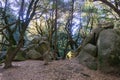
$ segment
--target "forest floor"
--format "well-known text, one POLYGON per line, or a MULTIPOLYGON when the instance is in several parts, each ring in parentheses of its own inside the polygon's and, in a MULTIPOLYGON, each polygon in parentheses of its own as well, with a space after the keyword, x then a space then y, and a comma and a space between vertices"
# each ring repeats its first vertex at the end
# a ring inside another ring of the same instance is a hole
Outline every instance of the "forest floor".
POLYGON ((71 60, 63 60, 53 61, 48 64, 50 65, 43 65, 44 63, 43 61, 35 60, 28 60, 20 62, 13 62, 13 64, 15 67, 7 69, 3 69, 1 65, 0 68, 0 80, 120 80, 120 77, 118 76, 117 76, 110 74, 104 74, 98 71, 91 70, 87 68, 82 65, 79 64, 77 60, 73 59, 71 60))

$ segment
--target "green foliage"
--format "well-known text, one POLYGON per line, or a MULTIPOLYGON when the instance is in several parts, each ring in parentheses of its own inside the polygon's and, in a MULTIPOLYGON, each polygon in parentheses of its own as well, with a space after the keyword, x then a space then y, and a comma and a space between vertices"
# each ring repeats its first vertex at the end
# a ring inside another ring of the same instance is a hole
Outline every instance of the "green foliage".
POLYGON ((64 51, 67 43, 67 34, 63 32, 59 32, 58 35, 59 36, 58 41, 59 39, 58 43, 58 47, 60 55, 63 56, 64 55, 64 51))

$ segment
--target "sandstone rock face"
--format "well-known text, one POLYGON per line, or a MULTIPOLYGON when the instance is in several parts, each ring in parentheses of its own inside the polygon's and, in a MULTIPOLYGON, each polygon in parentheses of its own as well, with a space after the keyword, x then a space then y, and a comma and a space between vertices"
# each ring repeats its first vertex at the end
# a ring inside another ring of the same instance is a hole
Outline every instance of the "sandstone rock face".
POLYGON ((102 31, 99 36, 97 45, 98 49, 98 66, 101 71, 109 72, 113 70, 114 68, 114 70, 117 69, 113 67, 115 66, 119 66, 120 64, 120 32, 116 30, 112 29, 108 29, 103 31, 102 31))
POLYGON ((92 56, 96 57, 97 56, 96 47, 96 46, 91 44, 87 44, 83 49, 83 50, 92 56))
POLYGON ((91 44, 87 44, 81 51, 79 54, 78 59, 79 59, 79 63, 80 63, 90 68, 91 69, 95 69, 96 71, 97 67, 96 58, 94 57, 96 54, 96 47, 95 46, 91 44))
POLYGON ((81 48, 78 56, 79 62, 84 65, 85 65, 90 68, 94 69, 98 69, 103 72, 115 72, 120 70, 120 31, 115 29, 107 28, 101 28, 99 29, 100 28, 93 30, 93 32, 89 35, 86 38, 83 42, 83 43, 80 48, 81 48))
POLYGON ((42 56, 40 53, 33 49, 31 51, 30 49, 27 53, 27 57, 31 59, 40 59, 42 56))
POLYGON ((48 42, 46 37, 41 37, 43 38, 37 38, 36 40, 36 38, 32 40, 30 44, 29 44, 27 49, 25 50, 27 53, 27 57, 30 59, 35 59, 44 60, 46 63, 50 61, 54 58, 53 54, 50 50, 50 47, 49 42, 48 42))
POLYGON ((97 67, 97 57, 96 59, 97 55, 97 47, 96 43, 97 45, 97 40, 99 36, 100 32, 104 29, 101 27, 99 27, 93 30, 92 31, 85 39, 79 48, 76 52, 77 52, 81 51, 80 52, 78 56, 78 57, 80 64, 81 64, 85 65, 91 69, 95 69, 96 71, 97 67))
POLYGON ((26 53, 24 51, 20 50, 16 55, 14 59, 16 61, 22 61, 26 60, 26 53))
POLYGON ((34 47, 36 51, 42 54, 42 56, 45 52, 50 50, 50 47, 48 42, 44 41, 43 41, 39 43, 40 44, 34 47))

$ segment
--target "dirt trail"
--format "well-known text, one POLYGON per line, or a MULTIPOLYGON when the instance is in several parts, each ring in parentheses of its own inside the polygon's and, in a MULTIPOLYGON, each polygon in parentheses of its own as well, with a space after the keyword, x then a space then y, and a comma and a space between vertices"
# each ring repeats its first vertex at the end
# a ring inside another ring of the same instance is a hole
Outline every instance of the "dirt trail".
POLYGON ((15 67, 5 70, 4 70, 1 65, 0 68, 0 80, 120 80, 120 77, 115 76, 108 74, 103 74, 97 71, 90 70, 87 68, 79 64, 78 63, 75 59, 73 60, 62 60, 50 62, 49 65, 43 65, 44 63, 43 61, 35 60, 30 60, 19 62, 13 62, 13 63, 15 67))

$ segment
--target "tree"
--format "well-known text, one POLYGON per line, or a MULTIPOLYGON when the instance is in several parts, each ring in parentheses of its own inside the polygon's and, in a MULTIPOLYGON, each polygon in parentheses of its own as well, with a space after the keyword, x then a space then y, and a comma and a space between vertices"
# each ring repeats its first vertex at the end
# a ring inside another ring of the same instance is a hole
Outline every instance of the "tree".
POLYGON ((8 33, 8 37, 5 38, 8 40, 8 44, 9 44, 7 52, 5 61, 5 65, 4 68, 7 68, 12 67, 12 61, 17 53, 20 49, 20 48, 24 46, 24 36, 27 28, 30 22, 36 13, 37 6, 38 6, 37 4, 39 0, 29 0, 30 3, 29 4, 25 12, 25 9, 24 11, 25 2, 26 1, 22 0, 21 3, 19 11, 19 15, 16 21, 10 24, 8 22, 5 13, 6 15, 6 8, 8 0, 5 1, 4 15, 3 15, 5 23, 5 27, 3 27, 0 31, 2 32, 4 30, 8 31, 9 35, 8 33), (19 34, 19 38, 18 43, 15 42, 15 38, 13 36, 13 32, 14 30, 18 30, 20 35, 19 34), (14 29, 9 29, 13 26, 10 25, 13 25, 14 23, 15 25, 14 29))
POLYGON ((66 56, 66 53, 69 46, 71 46, 69 47, 73 50, 78 47, 77 43, 74 41, 73 36, 73 26, 75 25, 73 25, 74 11, 75 5, 74 7, 75 1, 76 0, 71 0, 70 3, 69 8, 69 12, 68 10, 69 15, 65 26, 65 29, 67 33, 67 38, 68 38, 67 42, 64 52, 63 60, 66 56))

